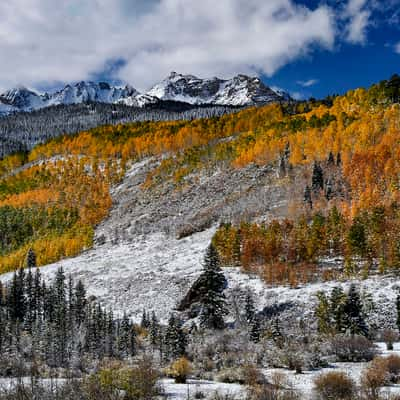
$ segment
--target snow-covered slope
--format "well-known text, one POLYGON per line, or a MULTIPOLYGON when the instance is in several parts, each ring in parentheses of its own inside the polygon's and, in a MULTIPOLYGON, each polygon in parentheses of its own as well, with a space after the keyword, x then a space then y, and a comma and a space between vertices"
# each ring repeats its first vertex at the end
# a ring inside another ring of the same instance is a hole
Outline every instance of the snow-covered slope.
POLYGON ((76 104, 90 101, 139 107, 167 100, 199 105, 204 104, 232 106, 243 106, 288 100, 287 95, 276 92, 264 85, 259 78, 239 75, 229 80, 224 80, 217 78, 201 79, 191 75, 183 75, 172 72, 166 79, 156 85, 146 93, 141 93, 131 86, 120 87, 112 86, 105 82, 80 82, 73 85, 68 84, 62 89, 53 93, 37 93, 24 87, 20 87, 9 90, 0 95, 0 114, 21 111, 30 111, 54 105, 76 104))
MULTIPOLYGON (((96 233, 97 245, 79 256, 61 261, 42 268, 42 272, 49 280, 53 277, 58 267, 62 266, 75 280, 82 279, 91 295, 95 295, 103 304, 121 312, 126 311, 130 316, 139 319, 143 309, 153 310, 164 322, 201 272, 204 253, 215 231, 215 225, 182 239, 176 239, 172 222, 179 225, 179 219, 195 222, 187 208, 173 208, 183 203, 188 208, 196 206, 201 215, 203 209, 210 211, 210 204, 201 200, 207 198, 216 185, 222 186, 221 182, 226 180, 222 172, 196 182, 197 192, 192 197, 189 192, 181 194, 174 190, 163 190, 159 200, 151 193, 154 209, 148 207, 149 198, 141 196, 139 192, 146 175, 146 167, 156 161, 150 159, 132 165, 123 182, 111 191, 115 205, 108 219, 98 226, 96 233)), ((240 298, 250 289, 254 294, 258 311, 268 313, 279 305, 290 318, 305 318, 313 322, 313 310, 317 292, 321 290, 331 290, 336 284, 346 288, 350 283, 333 282, 307 285, 296 288, 267 286, 256 276, 244 274, 237 268, 224 268, 228 283, 227 294, 230 300, 240 298)), ((381 326, 388 321, 395 324, 395 310, 394 303, 400 286, 396 278, 378 276, 357 282, 362 290, 372 294, 378 308, 381 326)), ((267 203, 266 193, 275 191, 274 182, 252 168, 240 175, 235 175, 233 180, 237 186, 252 180, 248 176, 253 175, 253 183, 267 191, 261 193, 267 203), (264 185, 257 183, 261 179, 264 185)), ((255 195, 249 198, 240 197, 238 191, 236 201, 244 202, 243 206, 260 203, 255 195)), ((228 208, 232 214, 238 203, 227 203, 226 197, 221 197, 218 209, 228 208)), ((281 196, 277 193, 270 201, 277 201, 281 196)), ((251 192, 250 187, 244 186, 243 193, 251 192)), ((10 279, 11 274, 1 276, 1 280, 10 279)), ((227 182, 227 193, 233 195, 227 182)), ((326 259, 327 263, 336 261, 326 259)))
POLYGON ((240 75, 228 80, 223 80, 216 77, 209 79, 201 79, 191 75, 184 75, 172 72, 169 76, 150 90, 148 94, 156 97, 162 100, 170 100, 186 102, 192 104, 213 104, 237 106, 242 106, 263 103, 282 101, 284 98, 265 85, 258 77, 249 77, 245 75, 240 75))

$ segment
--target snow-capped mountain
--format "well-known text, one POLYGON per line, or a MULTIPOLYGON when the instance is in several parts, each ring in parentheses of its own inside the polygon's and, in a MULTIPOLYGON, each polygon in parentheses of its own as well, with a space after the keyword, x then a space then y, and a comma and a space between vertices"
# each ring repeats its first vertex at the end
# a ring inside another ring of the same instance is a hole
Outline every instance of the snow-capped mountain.
POLYGON ((216 77, 209 79, 201 79, 191 75, 184 75, 172 72, 169 76, 150 90, 148 94, 163 100, 170 100, 186 102, 192 104, 213 104, 235 106, 242 106, 280 101, 284 100, 284 96, 275 92, 264 84, 258 77, 251 77, 244 75, 238 75, 231 79, 225 80, 216 77))
POLYGON ((259 78, 240 75, 228 80, 224 80, 219 78, 201 79, 191 75, 184 75, 172 72, 167 78, 154 86, 147 93, 141 93, 131 86, 119 87, 112 86, 105 82, 80 82, 73 85, 68 84, 61 90, 51 93, 40 94, 24 87, 20 87, 9 90, 0 95, 0 115, 20 111, 31 111, 54 105, 80 104, 87 101, 115 104, 124 104, 129 106, 140 107, 160 101, 176 101, 199 105, 203 104, 231 106, 243 106, 288 100, 286 95, 275 91, 265 85, 259 78))

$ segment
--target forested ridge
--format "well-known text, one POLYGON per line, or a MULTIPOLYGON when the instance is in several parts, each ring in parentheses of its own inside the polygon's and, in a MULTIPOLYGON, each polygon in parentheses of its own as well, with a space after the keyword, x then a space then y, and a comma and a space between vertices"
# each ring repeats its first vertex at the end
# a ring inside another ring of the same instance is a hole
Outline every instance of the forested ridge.
MULTIPOLYGON (((304 174, 304 201, 293 205, 293 211, 286 221, 274 221, 266 225, 255 224, 251 221, 243 221, 241 225, 225 225, 217 232, 215 243, 226 263, 235 262, 246 270, 259 272, 268 282, 292 282, 319 279, 318 260, 323 256, 338 255, 344 258, 345 274, 359 273, 360 268, 366 275, 378 265, 381 272, 398 269, 400 224, 398 207, 399 195, 399 127, 400 115, 399 96, 400 84, 398 75, 366 89, 356 89, 343 96, 330 97, 324 100, 271 105, 246 109, 232 114, 205 119, 156 122, 138 122, 120 125, 107 125, 78 133, 59 137, 37 146, 28 153, 17 153, 0 160, 0 220, 3 239, 0 262, 1 271, 10 271, 22 266, 29 247, 34 249, 40 266, 78 253, 92 244, 93 228, 107 216, 111 206, 110 187, 121 181, 130 164, 151 156, 163 158, 149 174, 143 189, 151 191, 161 182, 169 181, 179 191, 190 174, 221 167, 239 169, 252 164, 274 166, 283 184, 290 184, 293 174, 304 174), (40 222, 44 215, 47 223, 40 222)), ((324 280, 337 277, 337 270, 323 273, 324 280)))

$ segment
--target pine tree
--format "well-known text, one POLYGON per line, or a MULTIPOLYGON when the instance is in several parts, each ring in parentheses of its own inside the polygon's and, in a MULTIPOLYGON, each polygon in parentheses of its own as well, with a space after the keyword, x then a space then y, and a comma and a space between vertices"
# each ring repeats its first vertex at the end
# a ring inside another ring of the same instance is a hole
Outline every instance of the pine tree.
POLYGON ((166 356, 171 359, 177 359, 185 355, 186 351, 187 342, 187 338, 185 333, 182 328, 180 323, 172 313, 169 319, 167 328, 165 336, 165 340, 166 356))
POLYGON ((330 314, 332 318, 335 328, 336 333, 343 333, 345 330, 345 320, 344 309, 346 302, 346 295, 340 287, 333 287, 330 298, 330 314))
POLYGON ((26 294, 26 308, 25 327, 28 332, 32 333, 32 328, 35 321, 35 311, 36 307, 34 293, 34 280, 31 268, 29 266, 26 276, 25 290, 26 294))
POLYGON ((79 280, 76 285, 75 287, 74 296, 74 304, 75 320, 78 326, 79 326, 84 323, 85 318, 85 314, 87 302, 86 297, 86 291, 84 286, 81 280, 79 280))
POLYGON ((324 182, 323 171, 319 163, 315 162, 313 167, 312 180, 312 188, 314 192, 318 192, 324 188, 324 182))
POLYGON ((65 275, 61 266, 57 271, 54 284, 51 290, 54 293, 53 296, 55 300, 54 309, 55 337, 55 346, 57 354, 58 365, 64 365, 66 361, 67 339, 67 309, 66 292, 65 275))
POLYGON ((315 312, 318 324, 318 332, 323 334, 327 334, 331 332, 332 328, 331 323, 329 302, 327 298, 325 293, 321 291, 317 293, 318 303, 315 312))
POLYGON ((149 334, 150 338, 150 342, 153 347, 159 345, 160 337, 160 326, 157 318, 153 310, 150 325, 150 330, 149 334))
POLYGON ((11 285, 8 291, 7 304, 9 311, 10 316, 13 321, 18 321, 22 322, 24 319, 26 311, 26 303, 24 291, 24 272, 22 268, 21 268, 18 273, 14 273, 12 280, 11 285))
POLYGON ((27 254, 26 263, 26 267, 32 269, 37 267, 37 264, 36 255, 33 249, 31 248, 30 248, 27 254))
POLYGON ((143 309, 143 311, 140 326, 145 329, 148 329, 150 326, 150 321, 148 317, 148 315, 145 309, 143 309))
POLYGON ((400 293, 399 293, 396 298, 396 313, 397 315, 396 322, 398 330, 400 331, 400 293))
POLYGON ((353 335, 359 335, 368 336, 368 328, 365 322, 363 314, 363 309, 359 293, 355 285, 353 283, 350 287, 345 304, 343 309, 344 313, 344 320, 346 331, 353 335))
POLYGON ((310 187, 307 185, 305 188, 304 192, 304 196, 303 199, 306 204, 312 209, 313 205, 311 191, 310 187))
POLYGON ((336 164, 338 167, 341 166, 342 162, 341 158, 341 154, 340 151, 337 155, 336 162, 336 164))
POLYGON ((226 301, 223 292, 225 284, 225 278, 221 270, 219 257, 216 249, 212 243, 207 250, 204 260, 204 271, 201 277, 203 285, 203 295, 201 299, 200 323, 203 328, 218 329, 222 329, 224 326, 224 317, 227 313, 226 301))
POLYGON ((245 316, 247 324, 252 325, 250 324, 254 321, 256 312, 255 310, 254 301, 252 296, 250 292, 247 292, 245 300, 245 316))
POLYGON ((284 337, 280 326, 280 322, 278 318, 276 317, 273 321, 273 322, 271 330, 271 334, 274 341, 279 348, 283 348, 284 341, 284 337))
POLYGON ((261 322, 259 317, 254 317, 250 324, 249 336, 251 341, 255 342, 253 343, 258 343, 260 339, 261 333, 261 322))

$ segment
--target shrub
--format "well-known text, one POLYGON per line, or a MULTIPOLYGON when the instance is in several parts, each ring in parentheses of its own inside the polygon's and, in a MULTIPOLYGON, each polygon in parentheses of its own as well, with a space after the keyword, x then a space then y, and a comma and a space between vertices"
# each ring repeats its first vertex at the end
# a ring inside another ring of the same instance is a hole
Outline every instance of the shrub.
POLYGON ((377 348, 374 343, 369 340, 363 336, 347 336, 339 335, 334 337, 331 344, 333 353, 335 354, 339 361, 354 362, 370 361, 376 356, 377 352, 377 348))
POLYGON ((252 364, 247 364, 242 367, 241 372, 243 378, 243 382, 247 385, 250 386, 254 386, 258 385, 263 384, 267 381, 266 380, 264 376, 260 370, 255 366, 252 364))
POLYGON ((400 356, 396 355, 391 355, 385 358, 386 364, 386 370, 389 376, 389 378, 390 382, 395 383, 399 382, 400 376, 400 356))
POLYGON ((328 372, 328 373, 319 375, 314 381, 314 390, 316 394, 318 399, 323 400, 350 400, 354 398, 355 392, 355 384, 353 380, 346 374, 342 372, 328 372))
POLYGON ((139 361, 138 365, 131 369, 127 369, 123 375, 121 388, 125 391, 125 400, 133 400, 144 399, 149 400, 157 397, 160 395, 161 389, 158 384, 158 380, 160 375, 159 372, 155 367, 150 357, 145 357, 139 361))
POLYGON ((386 359, 379 357, 377 357, 365 368, 362 374, 361 378, 361 382, 362 390, 365 395, 366 399, 378 399, 381 387, 384 386, 387 381, 388 376, 386 367, 387 365, 386 359))
POLYGON ((387 349, 388 351, 393 350, 393 344, 397 339, 398 341, 399 336, 397 332, 393 330, 389 329, 382 331, 382 338, 385 343, 386 343, 387 349))
POLYGON ((173 362, 168 371, 168 374, 174 378, 176 383, 182 383, 180 384, 186 383, 187 376, 192 372, 192 368, 190 362, 184 357, 182 357, 173 362))
POLYGON ((234 383, 245 384, 242 372, 239 368, 227 368, 229 369, 224 369, 220 371, 216 377, 216 380, 223 383, 234 383))

